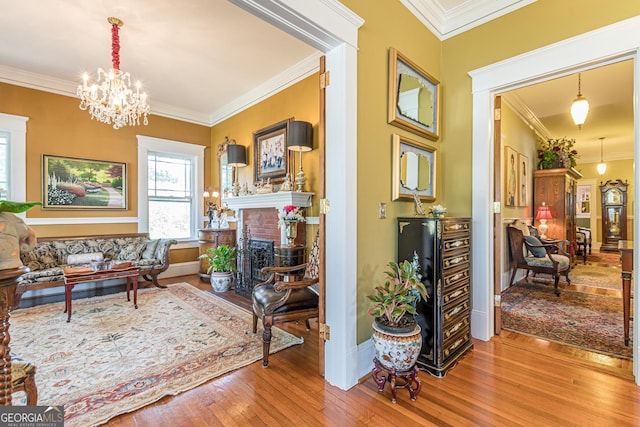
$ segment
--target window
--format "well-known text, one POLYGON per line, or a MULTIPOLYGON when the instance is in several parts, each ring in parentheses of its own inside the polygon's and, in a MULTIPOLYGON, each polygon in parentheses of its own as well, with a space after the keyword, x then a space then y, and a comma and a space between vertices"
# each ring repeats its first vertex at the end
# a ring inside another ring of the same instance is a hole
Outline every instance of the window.
POLYGON ((0 113, 0 199, 19 201, 26 201, 26 124, 29 118, 19 116, 0 113))
POLYGON ((148 174, 149 230, 150 236, 182 239, 191 237, 193 217, 191 213, 193 209, 193 170, 192 161, 189 157, 172 155, 153 152, 148 152, 148 174))
POLYGON ((141 136, 138 137, 139 171, 138 175, 139 191, 139 232, 148 232, 151 238, 174 238, 180 240, 195 240, 201 212, 203 208, 201 198, 197 196, 202 193, 203 182, 204 146, 141 136))

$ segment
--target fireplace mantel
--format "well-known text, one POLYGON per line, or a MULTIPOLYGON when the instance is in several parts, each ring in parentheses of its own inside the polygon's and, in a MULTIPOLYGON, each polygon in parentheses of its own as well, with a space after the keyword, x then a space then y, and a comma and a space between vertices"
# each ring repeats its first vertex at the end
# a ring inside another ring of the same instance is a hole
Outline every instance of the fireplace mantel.
POLYGON ((235 210, 258 208, 273 208, 281 210, 284 206, 291 205, 301 207, 308 207, 312 206, 312 196, 316 193, 304 192, 278 192, 274 193, 258 194, 244 196, 223 198, 222 203, 230 209, 235 210))

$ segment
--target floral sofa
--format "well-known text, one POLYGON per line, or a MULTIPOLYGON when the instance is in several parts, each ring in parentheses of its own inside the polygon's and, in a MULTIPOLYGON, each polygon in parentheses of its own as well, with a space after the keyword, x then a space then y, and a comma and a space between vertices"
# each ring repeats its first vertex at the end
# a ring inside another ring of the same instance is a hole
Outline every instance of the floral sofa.
POLYGON ((152 282, 155 286, 162 287, 157 280, 158 275, 169 268, 169 250, 171 245, 178 242, 172 239, 149 239, 148 235, 143 233, 135 234, 102 235, 71 237, 39 238, 33 250, 21 254, 21 262, 31 270, 22 276, 20 287, 20 292, 59 286, 63 285, 63 268, 70 266, 90 266, 90 259, 112 259, 115 263, 131 261, 140 267, 140 275, 152 282))

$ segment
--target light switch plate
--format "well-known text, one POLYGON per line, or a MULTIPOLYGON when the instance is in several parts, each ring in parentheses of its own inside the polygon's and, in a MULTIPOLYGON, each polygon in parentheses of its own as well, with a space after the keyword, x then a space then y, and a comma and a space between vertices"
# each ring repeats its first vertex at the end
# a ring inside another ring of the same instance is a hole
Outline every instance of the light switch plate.
POLYGON ((385 219, 386 217, 386 203, 380 202, 379 205, 379 210, 378 215, 379 219, 385 219))

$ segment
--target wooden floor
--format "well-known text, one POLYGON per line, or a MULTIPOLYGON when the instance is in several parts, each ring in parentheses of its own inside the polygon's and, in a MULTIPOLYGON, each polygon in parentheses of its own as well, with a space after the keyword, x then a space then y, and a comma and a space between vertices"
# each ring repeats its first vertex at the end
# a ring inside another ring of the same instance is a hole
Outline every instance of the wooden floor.
MULTIPOLYGON (((487 342, 474 341, 474 350, 442 379, 434 378, 421 371, 422 390, 415 402, 410 401, 407 390, 399 390, 397 404, 391 403, 389 388, 379 393, 374 382, 368 376, 350 390, 343 391, 326 383, 317 373, 318 345, 316 337, 318 324, 313 324, 311 333, 295 323, 287 325, 285 329, 305 339, 305 343, 271 355, 266 369, 258 362, 218 378, 177 396, 168 397, 132 413, 113 418, 107 426, 398 426, 412 425, 465 426, 640 426, 640 388, 633 383, 629 367, 614 363, 596 364, 598 360, 591 355, 563 349, 543 341, 520 335, 506 333, 487 342)), ((202 283, 195 275, 163 281, 168 283, 184 280, 202 289, 209 289, 211 285, 202 283)), ((243 302, 242 297, 230 296, 239 302, 243 302)))

